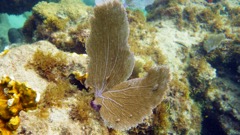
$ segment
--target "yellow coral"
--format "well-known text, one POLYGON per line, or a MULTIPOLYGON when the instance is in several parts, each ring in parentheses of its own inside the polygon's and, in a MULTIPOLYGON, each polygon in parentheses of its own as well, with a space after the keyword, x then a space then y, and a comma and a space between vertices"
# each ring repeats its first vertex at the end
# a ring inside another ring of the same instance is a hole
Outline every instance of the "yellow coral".
POLYGON ((7 122, 7 127, 11 130, 16 130, 18 127, 20 123, 20 118, 17 116, 13 117, 8 121, 10 122, 7 122))
POLYGON ((36 108, 37 104, 36 100, 37 94, 35 91, 30 88, 26 86, 26 84, 13 80, 10 77, 6 76, 7 77, 3 77, 0 81, 0 134, 11 134, 11 131, 13 131, 17 129, 20 123, 20 119, 18 116, 20 111, 23 110, 27 110, 36 108))
POLYGON ((2 56, 6 55, 9 51, 10 50, 4 50, 4 51, 0 53, 0 56, 2 56))
POLYGON ((5 128, 5 122, 0 119, 0 134, 3 135, 11 135, 11 132, 5 128))
POLYGON ((82 75, 83 74, 77 71, 74 71, 73 74, 74 74, 76 79, 79 80, 82 85, 84 85, 85 82, 88 76, 88 74, 86 73, 82 75))

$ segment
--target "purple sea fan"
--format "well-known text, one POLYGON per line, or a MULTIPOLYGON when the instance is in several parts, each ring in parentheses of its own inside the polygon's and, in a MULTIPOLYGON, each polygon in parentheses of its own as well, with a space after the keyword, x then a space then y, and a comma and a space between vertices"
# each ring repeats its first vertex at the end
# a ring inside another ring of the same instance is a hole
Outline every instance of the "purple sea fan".
POLYGON ((90 60, 88 67, 88 71, 89 75, 86 81, 86 84, 94 89, 95 93, 95 99, 92 103, 93 106, 100 105, 99 110, 100 114, 106 125, 115 129, 124 130, 128 129, 142 122, 143 118, 151 114, 153 108, 157 106, 162 100, 164 94, 168 87, 168 83, 170 78, 169 69, 165 66, 156 67, 151 69, 146 77, 129 80, 127 81, 133 71, 134 63, 134 57, 130 50, 127 42, 129 31, 126 11, 118 1, 112 0, 114 1, 109 1, 94 8, 94 16, 91 21, 91 32, 86 45, 86 50, 90 60))

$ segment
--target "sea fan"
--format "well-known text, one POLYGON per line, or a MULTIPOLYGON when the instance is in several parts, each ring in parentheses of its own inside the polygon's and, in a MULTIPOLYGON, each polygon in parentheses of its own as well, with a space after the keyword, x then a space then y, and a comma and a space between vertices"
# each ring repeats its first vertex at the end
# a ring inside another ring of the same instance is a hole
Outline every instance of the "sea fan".
POLYGON ((117 129, 122 130, 128 129, 136 125, 142 121, 144 117, 149 115, 152 113, 152 109, 158 105, 162 100, 164 94, 167 89, 170 76, 169 73, 169 69, 165 66, 156 67, 151 69, 146 77, 129 80, 127 81, 131 74, 134 66, 134 57, 130 50, 127 42, 129 33, 128 22, 126 12, 122 5, 117 1, 109 1, 94 8, 94 16, 91 20, 91 32, 87 42, 86 49, 88 56, 89 54, 90 61, 88 67, 88 71, 89 75, 86 81, 86 84, 94 89, 95 93, 95 99, 91 104, 98 109, 102 118, 107 126, 117 129))

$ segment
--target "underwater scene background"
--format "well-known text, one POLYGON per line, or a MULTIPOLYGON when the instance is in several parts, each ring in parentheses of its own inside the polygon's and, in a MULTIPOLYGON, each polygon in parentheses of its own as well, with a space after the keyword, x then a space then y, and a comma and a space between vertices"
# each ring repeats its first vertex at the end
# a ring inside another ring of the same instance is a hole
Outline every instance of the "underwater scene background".
POLYGON ((240 0, 105 0, 0 0, 0 134, 5 135, 90 135, 240 135, 240 4, 240 0))

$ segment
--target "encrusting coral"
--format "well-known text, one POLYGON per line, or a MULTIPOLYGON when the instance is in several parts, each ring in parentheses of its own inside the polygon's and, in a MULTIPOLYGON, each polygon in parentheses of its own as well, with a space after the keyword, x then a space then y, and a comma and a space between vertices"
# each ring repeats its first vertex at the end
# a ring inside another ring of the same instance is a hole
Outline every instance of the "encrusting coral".
POLYGON ((113 1, 111 2, 107 2, 95 7, 94 12, 94 17, 91 21, 91 31, 90 36, 87 42, 86 51, 90 58, 90 62, 88 66, 88 71, 89 75, 86 81, 86 84, 94 89, 95 93, 95 100, 91 102, 93 107, 99 107, 95 109, 100 111, 100 114, 107 126, 120 130, 125 130, 137 125, 137 124, 142 122, 145 117, 151 114, 153 108, 157 106, 162 100, 166 90, 168 89, 168 84, 170 77, 168 68, 164 66, 161 66, 150 69, 148 74, 143 78, 132 79, 127 81, 131 74, 134 66, 134 59, 133 55, 130 51, 127 42, 129 32, 127 17, 125 10, 118 1, 113 1))
POLYGON ((5 135, 11 134, 11 133, 17 129, 20 123, 19 112, 22 110, 26 111, 31 109, 35 109, 37 105, 37 93, 33 90, 24 84, 14 80, 7 76, 4 76, 0 81, 0 134, 5 135))

